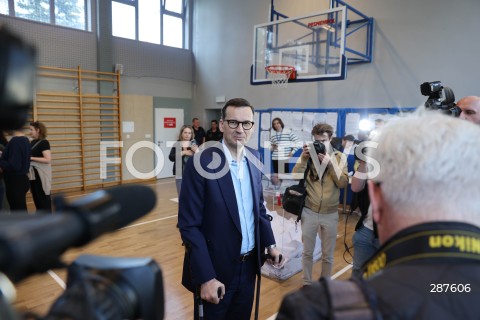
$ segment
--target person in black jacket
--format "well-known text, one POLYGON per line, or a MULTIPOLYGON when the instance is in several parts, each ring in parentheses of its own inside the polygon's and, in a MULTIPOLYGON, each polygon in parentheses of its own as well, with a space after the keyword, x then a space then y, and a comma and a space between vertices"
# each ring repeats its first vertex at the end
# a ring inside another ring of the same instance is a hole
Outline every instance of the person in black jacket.
POLYGON ((200 146, 201 145, 205 142, 206 134, 204 128, 200 126, 200 122, 198 118, 194 118, 192 119, 192 123, 193 135, 195 136, 197 144, 200 146))
MULTIPOLYGON (((372 168, 368 173, 368 185, 373 219, 377 224, 381 248, 363 267, 363 279, 356 285, 363 290, 358 296, 365 297, 371 318, 398 319, 478 319, 480 312, 480 218, 480 207, 477 200, 480 193, 480 185, 476 174, 480 169, 480 145, 476 139, 480 134, 480 126, 431 111, 391 121, 382 128, 373 141, 379 145, 371 149, 370 161, 372 168)), ((359 305, 347 304, 345 294, 337 295, 339 286, 349 282, 321 280, 314 285, 286 296, 281 305, 277 319, 325 319, 338 318, 343 309, 353 312, 360 310, 359 305), (342 310, 337 307, 344 303, 342 310)))
POLYGON ((214 119, 214 120, 211 121, 211 129, 208 130, 206 134, 206 142, 211 141, 219 141, 222 139, 223 135, 223 134, 218 127, 218 121, 214 119))
MULTIPOLYGON (((5 183, 3 178, 3 174, 4 173, 0 172, 0 210, 8 211, 9 208, 8 203, 5 199, 5 183)), ((0 131, 0 158, 8 142, 5 136, 3 131, 0 131)))
POLYGON ((29 189, 30 185, 28 174, 30 166, 30 144, 28 139, 20 129, 12 133, 12 137, 7 144, 0 159, 0 169, 3 174, 5 185, 7 200, 12 211, 22 210, 27 211, 26 198, 26 194, 29 189))

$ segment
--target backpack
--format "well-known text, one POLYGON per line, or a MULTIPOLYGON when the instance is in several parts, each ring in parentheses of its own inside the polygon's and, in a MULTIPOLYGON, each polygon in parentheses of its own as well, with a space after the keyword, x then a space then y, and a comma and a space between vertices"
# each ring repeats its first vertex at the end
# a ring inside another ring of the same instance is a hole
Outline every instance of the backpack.
POLYGON ((328 319, 355 320, 374 319, 379 320, 384 319, 378 309, 376 295, 374 291, 366 285, 366 283, 362 280, 351 279, 344 281, 321 278, 320 281, 321 285, 325 288, 326 296, 328 300, 328 319))
POLYGON ((306 183, 306 178, 310 168, 307 164, 307 168, 304 174, 304 178, 296 185, 291 186, 286 188, 282 198, 282 206, 284 210, 292 214, 297 216, 296 222, 300 221, 303 208, 305 204, 305 199, 307 195, 305 181, 306 183))

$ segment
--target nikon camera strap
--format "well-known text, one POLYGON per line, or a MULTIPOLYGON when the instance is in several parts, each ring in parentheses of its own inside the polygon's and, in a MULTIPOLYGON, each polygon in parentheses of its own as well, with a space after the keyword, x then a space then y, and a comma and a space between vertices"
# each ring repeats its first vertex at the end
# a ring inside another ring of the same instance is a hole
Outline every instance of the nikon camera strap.
POLYGON ((382 246, 376 254, 365 265, 363 269, 363 278, 367 279, 371 277, 388 266, 393 266, 397 264, 421 259, 436 259, 473 260, 480 261, 480 232, 475 231, 475 227, 461 223, 431 223, 424 226, 431 226, 431 228, 411 233, 402 233, 404 236, 396 237, 382 246), (440 226, 448 228, 434 228, 440 226))

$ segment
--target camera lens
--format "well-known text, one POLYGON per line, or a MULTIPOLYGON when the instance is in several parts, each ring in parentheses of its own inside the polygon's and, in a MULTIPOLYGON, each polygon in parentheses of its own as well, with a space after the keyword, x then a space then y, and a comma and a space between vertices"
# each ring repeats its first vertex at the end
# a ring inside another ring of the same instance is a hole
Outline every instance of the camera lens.
POLYGON ((326 154, 326 148, 324 144, 322 142, 318 141, 314 141, 314 143, 313 144, 317 155, 318 154, 326 154))

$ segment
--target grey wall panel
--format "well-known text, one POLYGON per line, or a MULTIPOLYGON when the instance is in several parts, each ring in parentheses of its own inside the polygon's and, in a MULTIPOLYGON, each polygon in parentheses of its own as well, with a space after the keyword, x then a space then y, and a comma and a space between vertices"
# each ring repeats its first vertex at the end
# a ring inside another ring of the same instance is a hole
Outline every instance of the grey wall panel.
POLYGON ((79 66, 84 69, 96 70, 97 61, 97 55, 95 33, 51 25, 22 19, 13 18, 6 16, 0 15, 0 23, 5 24, 9 29, 23 37, 30 42, 36 45, 38 53, 38 63, 42 65, 69 68, 75 68, 79 66))
POLYGON ((120 38, 113 38, 114 57, 113 58, 114 64, 124 64, 124 75, 132 77, 153 77, 173 79, 187 81, 191 82, 193 77, 194 61, 192 52, 187 50, 152 44, 120 38))

